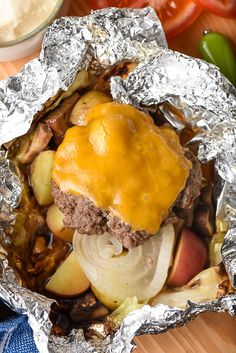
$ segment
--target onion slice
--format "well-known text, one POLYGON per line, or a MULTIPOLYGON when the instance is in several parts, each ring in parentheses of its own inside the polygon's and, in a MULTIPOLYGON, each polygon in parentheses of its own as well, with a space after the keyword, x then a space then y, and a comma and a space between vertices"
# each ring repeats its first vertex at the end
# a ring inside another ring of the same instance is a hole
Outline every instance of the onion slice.
POLYGON ((148 300, 156 295, 162 288, 167 278, 169 268, 171 263, 175 236, 173 225, 170 224, 160 229, 158 233, 147 240, 144 244, 125 252, 118 240, 108 234, 88 236, 75 232, 73 242, 73 246, 78 258, 81 267, 95 289, 96 293, 100 293, 100 297, 108 298, 119 305, 129 297, 137 297, 140 303, 148 300))

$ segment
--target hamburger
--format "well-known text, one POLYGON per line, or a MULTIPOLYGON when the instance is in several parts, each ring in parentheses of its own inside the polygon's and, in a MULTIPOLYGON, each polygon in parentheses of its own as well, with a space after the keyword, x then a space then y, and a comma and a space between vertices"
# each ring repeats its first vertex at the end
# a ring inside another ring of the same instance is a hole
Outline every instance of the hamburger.
POLYGON ((174 223, 183 210, 189 208, 200 193, 202 176, 200 164, 192 152, 180 145, 179 138, 175 131, 167 125, 157 127, 152 118, 147 114, 131 106, 112 102, 100 104, 89 110, 84 119, 79 125, 68 129, 62 142, 56 151, 52 175, 52 193, 55 203, 64 215, 64 223, 66 227, 76 230, 81 234, 91 235, 95 234, 100 235, 106 232, 118 239, 127 250, 142 244, 159 230, 163 224, 174 223))

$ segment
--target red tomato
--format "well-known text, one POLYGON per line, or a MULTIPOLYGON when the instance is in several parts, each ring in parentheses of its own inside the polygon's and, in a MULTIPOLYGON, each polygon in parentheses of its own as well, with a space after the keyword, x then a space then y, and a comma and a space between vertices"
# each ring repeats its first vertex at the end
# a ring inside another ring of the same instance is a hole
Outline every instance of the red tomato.
POLYGON ((110 6, 121 7, 133 7, 138 8, 148 6, 152 6, 156 11, 161 21, 164 28, 166 34, 168 38, 172 38, 180 33, 192 24, 199 15, 203 8, 191 0, 91 0, 92 9, 96 9, 110 6))
POLYGON ((209 11, 219 16, 224 17, 235 17, 236 15, 236 0, 194 0, 196 3, 202 6, 209 11))

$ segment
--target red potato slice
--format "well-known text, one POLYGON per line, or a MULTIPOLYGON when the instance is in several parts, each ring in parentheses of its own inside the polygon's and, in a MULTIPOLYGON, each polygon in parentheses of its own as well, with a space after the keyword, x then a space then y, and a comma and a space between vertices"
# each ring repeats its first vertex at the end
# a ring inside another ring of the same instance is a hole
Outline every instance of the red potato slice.
POLYGON ((200 237, 187 228, 183 228, 180 235, 180 238, 173 266, 171 270, 167 284, 174 287, 178 287, 182 286, 186 284, 195 276, 203 270, 206 264, 208 258, 208 254, 207 249, 205 244, 200 237))

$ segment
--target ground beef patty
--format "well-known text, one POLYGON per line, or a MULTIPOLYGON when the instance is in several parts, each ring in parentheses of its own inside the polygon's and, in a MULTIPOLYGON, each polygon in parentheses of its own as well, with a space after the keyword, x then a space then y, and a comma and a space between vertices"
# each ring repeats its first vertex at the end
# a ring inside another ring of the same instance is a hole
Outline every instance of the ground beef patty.
MULTIPOLYGON (((107 231, 118 239, 126 249, 135 247, 144 243, 151 235, 143 230, 137 231, 133 231, 130 225, 124 222, 117 217, 112 216, 109 211, 103 210, 97 207, 88 199, 82 196, 69 194, 62 192, 53 180, 52 185, 52 192, 55 203, 65 216, 64 221, 65 226, 71 228, 76 229, 79 233, 88 235, 97 234, 101 234, 107 231)), ((190 172, 185 188, 179 196, 172 210, 170 210, 170 217, 165 220, 165 223, 172 223, 176 217, 175 214, 179 210, 189 208, 196 197, 200 194, 201 182, 202 177, 200 164, 195 156, 189 150, 185 150, 185 155, 192 163, 193 167, 190 172)))
POLYGON ((125 248, 131 248, 143 244, 144 241, 150 237, 150 234, 144 231, 138 231, 134 232, 129 224, 123 222, 117 217, 113 217, 107 212, 97 207, 88 199, 82 196, 69 194, 62 192, 53 181, 52 184, 52 192, 54 199, 54 201, 58 208, 62 211, 65 216, 64 221, 65 227, 76 229, 79 233, 88 235, 97 234, 102 234, 107 231, 121 242, 125 248))
POLYGON ((191 170, 184 189, 179 195, 174 205, 174 209, 177 210, 181 209, 179 210, 185 209, 190 207, 195 199, 200 195, 201 185, 202 175, 201 166, 198 160, 192 152, 188 149, 186 149, 184 153, 186 158, 187 158, 191 161, 192 165, 192 169, 191 170))

